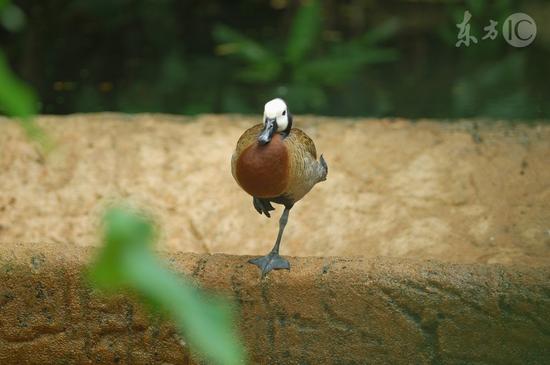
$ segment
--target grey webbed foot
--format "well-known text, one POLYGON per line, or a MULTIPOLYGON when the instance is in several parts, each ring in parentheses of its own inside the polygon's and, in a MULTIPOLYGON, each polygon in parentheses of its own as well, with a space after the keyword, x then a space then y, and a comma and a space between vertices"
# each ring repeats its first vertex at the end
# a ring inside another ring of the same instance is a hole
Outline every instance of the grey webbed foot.
POLYGON ((289 262, 276 253, 272 252, 264 256, 252 259, 251 258, 248 262, 257 266, 262 270, 262 277, 272 270, 281 269, 285 269, 290 270, 290 266, 289 262))
POLYGON ((275 210, 275 209, 271 204, 269 200, 260 198, 253 197, 253 204, 258 213, 262 214, 262 213, 266 215, 267 217, 271 217, 269 212, 275 210))

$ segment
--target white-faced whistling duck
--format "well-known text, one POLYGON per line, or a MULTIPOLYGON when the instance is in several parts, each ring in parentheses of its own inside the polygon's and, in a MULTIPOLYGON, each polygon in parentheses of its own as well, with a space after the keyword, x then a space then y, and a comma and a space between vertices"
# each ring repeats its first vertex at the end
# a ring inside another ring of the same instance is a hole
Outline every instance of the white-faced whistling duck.
POLYGON ((260 268, 263 276, 273 269, 290 269, 290 263, 279 255, 279 248, 284 229, 287 222, 290 210, 294 204, 307 194, 316 183, 326 180, 328 167, 322 155, 318 162, 314 141, 301 130, 292 127, 292 118, 283 99, 276 98, 265 104, 263 122, 252 127, 245 131, 239 139, 232 157, 232 172, 233 176, 242 189, 252 196, 254 208, 260 213, 270 217, 270 211, 275 210, 270 203, 284 204, 284 210, 279 221, 279 232, 273 249, 267 255, 248 261, 260 268))

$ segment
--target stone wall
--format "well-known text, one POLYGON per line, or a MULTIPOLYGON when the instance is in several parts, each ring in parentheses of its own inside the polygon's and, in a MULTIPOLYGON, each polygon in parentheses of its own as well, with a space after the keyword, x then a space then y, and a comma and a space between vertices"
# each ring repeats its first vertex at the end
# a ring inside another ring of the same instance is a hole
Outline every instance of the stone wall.
MULTIPOLYGON (((290 258, 293 270, 272 273, 261 281, 257 268, 246 263, 247 256, 181 254, 167 256, 174 270, 190 275, 204 287, 220 292, 236 301, 239 309, 239 327, 250 354, 251 363, 272 364, 544 364, 550 357, 550 266, 532 267, 522 266, 451 264, 400 259, 324 258, 290 258)), ((90 257, 90 250, 72 245, 36 244, 30 245, 11 245, 0 250, 0 364, 185 364, 191 362, 192 356, 169 322, 149 315, 141 304, 128 294, 107 298, 91 291, 82 279, 82 273, 90 257)))

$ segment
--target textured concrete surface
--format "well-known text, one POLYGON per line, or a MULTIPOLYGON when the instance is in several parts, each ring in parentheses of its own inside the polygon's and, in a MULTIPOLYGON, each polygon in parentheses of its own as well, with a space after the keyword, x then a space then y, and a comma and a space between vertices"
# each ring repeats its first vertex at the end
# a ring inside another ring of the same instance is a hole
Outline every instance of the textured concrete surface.
MULTIPOLYGON (((305 256, 385 256, 439 260, 458 263, 510 263, 543 264, 550 261, 550 124, 508 126, 497 122, 482 124, 476 128, 472 122, 436 123, 428 121, 340 119, 297 116, 294 124, 311 135, 330 166, 329 180, 316 186, 291 212, 281 250, 282 255, 305 256)), ((98 217, 106 205, 122 197, 153 212, 162 228, 161 247, 169 251, 177 250, 200 253, 265 254, 275 241, 280 206, 273 220, 258 215, 252 206, 251 198, 239 189, 230 174, 230 157, 240 133, 259 121, 259 116, 204 116, 194 119, 161 115, 92 114, 61 117, 42 117, 38 120, 58 142, 59 149, 44 162, 15 125, 0 118, 0 242, 56 242, 92 246, 97 244, 98 217)))
MULTIPOLYGON (((550 266, 533 267, 513 265, 455 264, 400 259, 322 258, 291 258, 292 272, 275 272, 260 282, 256 268, 248 264, 245 256, 172 254, 168 257, 174 269, 188 274, 204 286, 221 292, 237 301, 241 319, 239 325, 253 363, 266 364, 545 364, 550 358, 550 266)), ((183 339, 177 337, 170 323, 147 315, 142 306, 130 296, 119 296, 107 299, 89 290, 81 279, 83 267, 90 258, 90 249, 71 245, 33 244, 15 244, 0 246, 0 364, 189 364, 191 357, 183 339)))

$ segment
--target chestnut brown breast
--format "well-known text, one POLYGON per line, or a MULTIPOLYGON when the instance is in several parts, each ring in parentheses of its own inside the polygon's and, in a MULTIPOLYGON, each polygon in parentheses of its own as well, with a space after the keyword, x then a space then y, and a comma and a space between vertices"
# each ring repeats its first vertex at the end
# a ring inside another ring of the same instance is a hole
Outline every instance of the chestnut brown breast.
POLYGON ((260 198, 273 198, 278 196, 284 192, 288 184, 289 172, 289 159, 288 150, 280 134, 275 134, 270 142, 264 145, 254 142, 243 151, 238 158, 236 164, 236 178, 241 187, 248 193, 253 196, 260 198))

